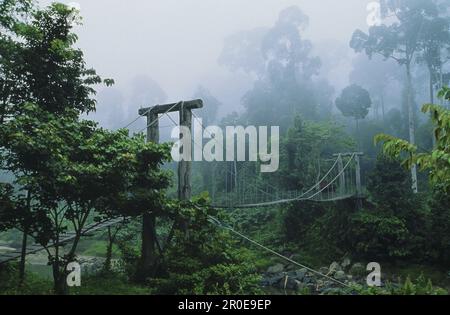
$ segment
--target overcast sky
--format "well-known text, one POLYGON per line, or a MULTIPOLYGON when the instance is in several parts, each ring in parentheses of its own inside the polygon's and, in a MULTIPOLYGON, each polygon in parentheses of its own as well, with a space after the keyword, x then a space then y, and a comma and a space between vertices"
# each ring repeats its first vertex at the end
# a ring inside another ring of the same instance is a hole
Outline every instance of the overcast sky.
MULTIPOLYGON (((88 63, 104 76, 114 78, 119 88, 125 88, 131 78, 137 75, 144 74, 156 80, 169 96, 169 101, 189 98, 198 85, 202 84, 208 88, 219 98, 225 98, 229 95, 236 94, 226 101, 239 102, 239 94, 248 89, 237 77, 218 65, 217 60, 222 49, 225 37, 238 31, 264 26, 270 27, 274 24, 280 11, 288 6, 297 5, 310 17, 310 26, 304 36, 317 45, 340 43, 346 50, 353 31, 357 28, 367 29, 366 20, 367 15, 366 6, 369 0, 134 0, 78 0, 83 18, 83 26, 76 28, 80 37, 79 46, 84 50, 88 63)), ((329 79, 338 83, 348 79, 338 70, 334 77, 329 79)), ((52 1, 41 0, 42 5, 52 1)), ((74 1, 65 0, 60 2, 69 3, 74 1)))

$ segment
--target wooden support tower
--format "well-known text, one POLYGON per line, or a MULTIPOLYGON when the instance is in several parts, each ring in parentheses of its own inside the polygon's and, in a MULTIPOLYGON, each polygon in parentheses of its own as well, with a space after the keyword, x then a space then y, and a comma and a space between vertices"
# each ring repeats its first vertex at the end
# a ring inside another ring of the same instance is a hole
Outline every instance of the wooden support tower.
MULTIPOLYGON (((153 107, 139 109, 139 115, 147 117, 147 141, 159 143, 159 114, 167 114, 171 112, 179 112, 180 120, 180 126, 184 126, 188 128, 192 131, 192 109, 199 109, 203 107, 203 101, 199 99, 195 100, 162 105, 157 105, 153 107)), ((143 215, 142 242, 142 263, 144 268, 152 268, 156 259, 157 243, 156 234, 156 217, 151 213, 143 215)), ((191 196, 191 183, 192 161, 181 161, 178 166, 178 196, 180 200, 189 200, 191 196)))
MULTIPOLYGON (((364 155, 364 153, 362 152, 354 152, 352 153, 345 153, 335 154, 332 156, 340 157, 344 157, 355 156, 355 179, 356 191, 357 205, 360 210, 362 207, 362 201, 363 195, 361 179, 361 170, 360 157, 364 155)), ((338 167, 341 168, 341 166, 338 159, 338 167)), ((344 178, 344 184, 345 182, 345 176, 344 178)), ((342 177, 341 180, 342 182, 342 177)))

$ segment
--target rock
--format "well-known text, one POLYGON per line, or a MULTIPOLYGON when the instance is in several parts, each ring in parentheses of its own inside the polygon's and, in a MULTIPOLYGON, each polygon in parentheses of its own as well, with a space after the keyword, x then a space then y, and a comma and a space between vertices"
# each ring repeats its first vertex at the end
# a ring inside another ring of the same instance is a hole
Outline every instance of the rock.
POLYGON ((349 273, 354 276, 361 276, 365 275, 366 271, 366 268, 362 265, 364 264, 358 263, 356 263, 350 268, 349 273))
POLYGON ((305 277, 307 273, 307 269, 305 268, 303 268, 295 271, 296 275, 296 279, 300 281, 304 281, 303 280, 305 277))
POLYGON ((349 258, 345 258, 342 262, 341 265, 344 270, 348 270, 346 269, 349 268, 351 265, 351 260, 349 258))
POLYGON ((273 266, 268 268, 267 273, 273 273, 271 274, 279 273, 284 271, 284 265, 282 264, 277 264, 273 266))
POLYGON ((340 280, 341 281, 346 279, 346 275, 344 271, 340 270, 336 272, 335 271, 334 277, 336 280, 340 280))
POLYGON ((286 266, 285 270, 288 271, 295 271, 296 267, 296 266, 289 264, 291 265, 286 266))
POLYGON ((284 274, 278 274, 270 277, 266 277, 266 278, 262 280, 261 284, 264 286, 277 286, 278 282, 279 284, 285 276, 284 274))
POLYGON ((328 274, 333 274, 338 271, 342 271, 342 267, 337 262, 333 262, 330 266, 328 272, 330 273, 328 274))

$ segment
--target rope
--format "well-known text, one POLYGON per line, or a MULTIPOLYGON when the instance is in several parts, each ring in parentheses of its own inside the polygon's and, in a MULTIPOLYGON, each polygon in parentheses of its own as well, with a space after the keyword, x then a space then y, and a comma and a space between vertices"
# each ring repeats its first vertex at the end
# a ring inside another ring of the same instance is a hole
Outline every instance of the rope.
MULTIPOLYGON (((159 117, 158 117, 151 122, 144 128, 139 131, 139 133, 154 125, 159 119, 159 117)), ((183 100, 182 102, 181 100, 180 102, 176 103, 172 106, 165 112, 162 114, 165 115, 171 111, 177 106, 180 104, 184 104, 183 100)), ((147 113, 152 109, 150 109, 145 113, 147 113)))
POLYGON ((336 279, 311 268, 307 266, 297 262, 271 249, 246 236, 239 232, 233 229, 232 227, 225 225, 217 219, 211 216, 208 216, 210 220, 212 220, 214 224, 224 229, 228 230, 238 236, 263 249, 268 252, 279 257, 280 258, 300 267, 304 268, 313 273, 322 277, 330 280, 338 284, 346 287, 351 288, 351 286, 343 282, 336 279))
POLYGON ((149 108, 145 113, 136 117, 136 119, 135 119, 124 127, 121 129, 126 129, 137 121, 143 116, 147 115, 151 110, 151 108, 149 108))

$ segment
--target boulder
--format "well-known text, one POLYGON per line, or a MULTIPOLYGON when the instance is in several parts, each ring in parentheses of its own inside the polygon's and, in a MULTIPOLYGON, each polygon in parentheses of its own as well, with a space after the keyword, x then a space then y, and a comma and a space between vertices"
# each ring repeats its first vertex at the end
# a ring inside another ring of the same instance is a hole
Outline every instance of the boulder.
POLYGON ((279 273, 284 271, 284 265, 279 263, 280 264, 277 264, 268 268, 267 273, 273 273, 271 274, 279 273))
POLYGON ((308 271, 306 268, 303 268, 295 271, 296 275, 297 276, 295 276, 297 280, 302 281, 305 277, 308 271))
POLYGON ((336 271, 334 275, 334 277, 337 281, 338 280, 342 281, 346 279, 346 275, 344 271, 340 270, 338 271, 336 271))
POLYGON ((283 274, 280 274, 276 275, 264 278, 261 282, 262 286, 275 286, 279 283, 280 283, 283 278, 284 280, 285 275, 283 274))
POLYGON ((330 266, 328 272, 329 274, 333 274, 337 272, 338 271, 342 271, 342 268, 338 262, 333 262, 330 266))
POLYGON ((363 264, 359 263, 356 263, 350 268, 349 273, 354 276, 364 276, 366 273, 366 269, 363 264))

